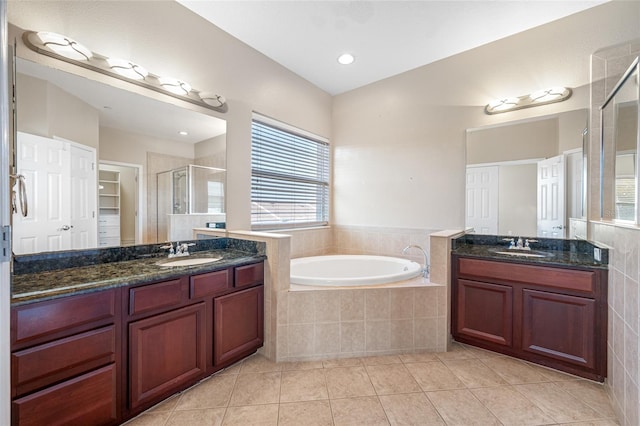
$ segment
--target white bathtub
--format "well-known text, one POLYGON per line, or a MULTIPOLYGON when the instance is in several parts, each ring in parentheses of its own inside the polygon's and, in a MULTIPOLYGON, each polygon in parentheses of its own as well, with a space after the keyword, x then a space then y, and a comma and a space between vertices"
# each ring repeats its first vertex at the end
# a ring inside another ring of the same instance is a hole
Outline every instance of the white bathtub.
POLYGON ((404 259, 384 256, 354 255, 331 255, 300 258, 291 260, 290 279, 291 284, 314 286, 338 287, 343 286, 364 286, 390 283, 412 279, 421 275, 421 265, 415 262, 404 259))

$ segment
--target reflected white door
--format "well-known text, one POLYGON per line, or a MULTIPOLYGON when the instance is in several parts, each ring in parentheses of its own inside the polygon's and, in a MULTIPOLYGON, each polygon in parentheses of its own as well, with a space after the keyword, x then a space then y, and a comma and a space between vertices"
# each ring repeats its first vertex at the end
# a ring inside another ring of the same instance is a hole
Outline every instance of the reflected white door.
POLYGON ((481 234, 498 234, 498 212, 499 170, 498 166, 485 166, 483 167, 467 167, 466 178, 466 228, 474 228, 475 232, 481 234))
POLYGON ((73 227, 69 230, 71 238, 71 249, 77 249, 97 247, 96 187, 95 154, 95 150, 74 145, 70 145, 70 223, 73 227))
POLYGON ((17 143, 17 155, 18 173, 24 175, 29 209, 26 218, 19 212, 13 215, 13 253, 20 254, 96 247, 97 225, 95 214, 95 199, 96 195, 95 172, 91 170, 95 157, 95 151, 83 148, 69 142, 18 132, 17 143))
POLYGON ((64 227, 70 227, 69 208, 70 199, 68 190, 70 157, 64 142, 29 134, 18 132, 17 143, 17 155, 18 173, 24 175, 29 209, 26 218, 19 213, 14 214, 13 225, 13 250, 15 254, 62 250, 71 248, 71 241, 70 234, 64 227))
POLYGON ((539 237, 552 238, 564 238, 565 230, 565 212, 564 214, 565 198, 564 181, 565 169, 564 156, 561 155, 538 162, 537 221, 537 229, 539 237))

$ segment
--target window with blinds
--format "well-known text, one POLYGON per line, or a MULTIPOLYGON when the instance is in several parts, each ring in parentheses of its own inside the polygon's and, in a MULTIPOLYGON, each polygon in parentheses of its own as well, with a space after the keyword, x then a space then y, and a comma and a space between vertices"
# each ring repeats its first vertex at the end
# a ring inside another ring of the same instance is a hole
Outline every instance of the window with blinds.
POLYGON ((317 226, 328 224, 329 201, 329 144, 324 141, 305 136, 303 131, 298 133, 280 128, 254 118, 252 122, 252 160, 251 217, 253 229, 276 229, 317 226))

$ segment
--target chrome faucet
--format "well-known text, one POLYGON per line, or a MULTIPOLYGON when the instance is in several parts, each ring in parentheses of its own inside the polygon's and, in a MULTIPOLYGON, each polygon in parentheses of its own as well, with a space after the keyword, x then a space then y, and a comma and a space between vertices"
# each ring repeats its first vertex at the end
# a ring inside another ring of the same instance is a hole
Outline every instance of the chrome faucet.
POLYGON ((169 249, 169 253, 168 257, 171 258, 175 256, 175 251, 172 242, 168 242, 168 245, 164 245, 159 247, 162 249, 169 249))
POLYGON ((407 251, 412 248, 415 248, 420 250, 424 256, 424 266, 422 270, 422 276, 425 278, 429 278, 430 267, 428 259, 428 255, 427 253, 421 246, 417 245, 407 245, 403 250, 401 254, 406 255, 407 251))
POLYGON ((524 248, 523 243, 522 237, 518 237, 515 248, 521 250, 524 248))
POLYGON ((505 241, 509 242, 509 249, 526 250, 531 250, 530 243, 534 243, 539 241, 538 240, 532 239, 525 239, 523 243, 523 241, 522 237, 518 237, 517 241, 514 240, 514 238, 503 238, 503 241, 505 241))
POLYGON ((173 242, 167 242, 170 244, 159 247, 162 249, 169 249, 169 253, 168 258, 187 256, 190 254, 188 248, 195 245, 195 243, 182 243, 176 242, 174 250, 173 242))

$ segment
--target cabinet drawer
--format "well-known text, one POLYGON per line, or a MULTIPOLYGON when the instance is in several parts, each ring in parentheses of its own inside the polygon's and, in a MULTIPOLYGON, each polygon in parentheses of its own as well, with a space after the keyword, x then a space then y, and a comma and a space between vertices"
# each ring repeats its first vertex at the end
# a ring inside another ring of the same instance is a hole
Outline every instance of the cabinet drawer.
POLYGON ((234 287, 241 287, 248 286, 256 284, 262 284, 264 280, 264 263, 253 264, 244 266, 236 267, 234 271, 234 287))
POLYGON ((181 305, 182 299, 182 288, 180 279, 173 280, 129 289, 129 314, 133 315, 162 308, 168 308, 181 305))
POLYGON ((99 228, 98 235, 101 238, 118 238, 119 240, 120 234, 120 228, 117 226, 102 226, 99 228))
POLYGON ((99 240, 99 246, 102 247, 116 247, 120 245, 120 238, 118 237, 110 237, 106 238, 100 237, 99 240))
POLYGON ((115 424, 118 418, 117 409, 116 384, 116 365, 112 364, 27 396, 13 401, 12 406, 12 424, 21 426, 62 425, 94 425, 115 424))
POLYGON ((12 373, 12 379, 18 395, 61 381, 115 361, 116 341, 115 326, 112 325, 73 336, 13 353, 11 357, 12 373))
POLYGON ((104 214, 106 215, 100 215, 98 219, 98 224, 100 227, 105 226, 119 226, 120 224, 120 216, 118 215, 108 215, 104 214))
POLYGON ((75 332, 82 331, 83 326, 100 321, 113 320, 116 313, 116 299, 114 290, 105 291, 74 296, 22 306, 12 309, 12 344, 22 343, 52 334, 46 338, 54 338, 72 334, 71 330, 75 332))
POLYGON ((566 290, 571 290, 589 293, 594 293, 596 274, 592 271, 573 270, 558 268, 489 261, 477 259, 459 258, 459 275, 477 277, 544 286, 566 290))
POLYGON ((232 287, 231 282, 231 275, 229 269, 222 270, 210 273, 193 276, 190 279, 190 298, 198 298, 218 293, 232 287))

